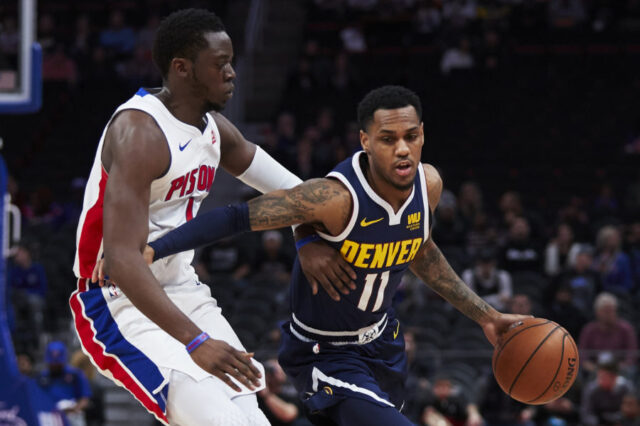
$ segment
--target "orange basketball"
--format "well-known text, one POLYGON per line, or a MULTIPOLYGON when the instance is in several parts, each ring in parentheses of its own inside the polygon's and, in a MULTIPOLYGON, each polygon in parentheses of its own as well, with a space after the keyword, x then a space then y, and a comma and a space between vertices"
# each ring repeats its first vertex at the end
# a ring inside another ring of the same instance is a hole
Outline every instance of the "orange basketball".
POLYGON ((493 354, 492 364, 494 375, 502 390, 515 399, 523 403, 536 405, 548 403, 562 396, 571 386, 574 382, 578 372, 579 361, 578 350, 574 340, 568 332, 555 322, 541 318, 529 318, 513 324, 509 330, 503 335, 493 354))

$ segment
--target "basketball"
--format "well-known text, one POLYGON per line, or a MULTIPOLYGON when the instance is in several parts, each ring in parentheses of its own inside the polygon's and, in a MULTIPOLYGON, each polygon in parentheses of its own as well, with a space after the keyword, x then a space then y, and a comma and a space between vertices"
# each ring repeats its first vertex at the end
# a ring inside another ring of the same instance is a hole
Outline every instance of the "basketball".
POLYGON ((511 327, 502 337, 493 354, 492 365, 495 378, 503 391, 516 400, 527 404, 538 405, 545 404, 562 396, 571 386, 574 382, 578 372, 579 361, 578 350, 574 340, 566 330, 555 322, 542 318, 529 318, 515 323, 511 327))

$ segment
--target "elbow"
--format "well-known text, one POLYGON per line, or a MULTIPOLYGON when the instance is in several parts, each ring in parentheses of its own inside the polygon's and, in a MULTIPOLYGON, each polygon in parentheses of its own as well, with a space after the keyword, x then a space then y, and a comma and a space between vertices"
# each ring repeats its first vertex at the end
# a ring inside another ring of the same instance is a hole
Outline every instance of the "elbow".
POLYGON ((127 281, 122 279, 125 275, 127 270, 131 270, 132 264, 136 256, 141 254, 132 250, 108 249, 105 248, 104 255, 104 263, 103 268, 106 275, 108 275, 111 280, 121 285, 127 281))

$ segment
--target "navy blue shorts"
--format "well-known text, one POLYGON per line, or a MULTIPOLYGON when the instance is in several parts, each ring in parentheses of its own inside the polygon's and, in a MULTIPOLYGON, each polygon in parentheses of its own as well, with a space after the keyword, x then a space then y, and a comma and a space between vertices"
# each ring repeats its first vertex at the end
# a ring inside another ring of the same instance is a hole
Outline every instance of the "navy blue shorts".
POLYGON ((282 344, 279 356, 279 362, 297 389, 305 406, 310 413, 318 413, 348 398, 357 398, 372 402, 383 407, 392 407, 400 411, 404 402, 404 386, 407 374, 407 360, 404 348, 404 339, 397 319, 390 319, 385 329, 377 339, 365 345, 348 345, 336 346, 326 343, 301 341, 291 333, 288 322, 282 326, 282 344))

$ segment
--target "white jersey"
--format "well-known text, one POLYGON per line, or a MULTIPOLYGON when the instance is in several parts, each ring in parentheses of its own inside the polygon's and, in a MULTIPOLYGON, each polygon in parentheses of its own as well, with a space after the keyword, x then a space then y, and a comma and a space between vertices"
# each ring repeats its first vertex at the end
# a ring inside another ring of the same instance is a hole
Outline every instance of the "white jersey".
MULTIPOLYGON (((153 117, 166 138, 171 156, 169 170, 161 177, 152 182, 149 207, 149 241, 155 240, 194 217, 212 185, 220 160, 220 137, 218 129, 210 114, 206 114, 207 125, 204 131, 180 121, 170 113, 160 100, 144 89, 140 89, 132 98, 118 107, 112 118, 121 111, 131 109, 143 111, 153 117)), ((90 278, 96 262, 102 257, 103 199, 108 175, 102 166, 101 159, 102 148, 110 120, 103 132, 98 147, 85 192, 82 212, 77 231, 77 250, 74 265, 74 273, 79 278, 90 278)), ((151 268, 156 278, 166 290, 185 283, 197 281, 197 277, 191 265, 195 251, 191 250, 174 255, 154 263, 151 268)))

